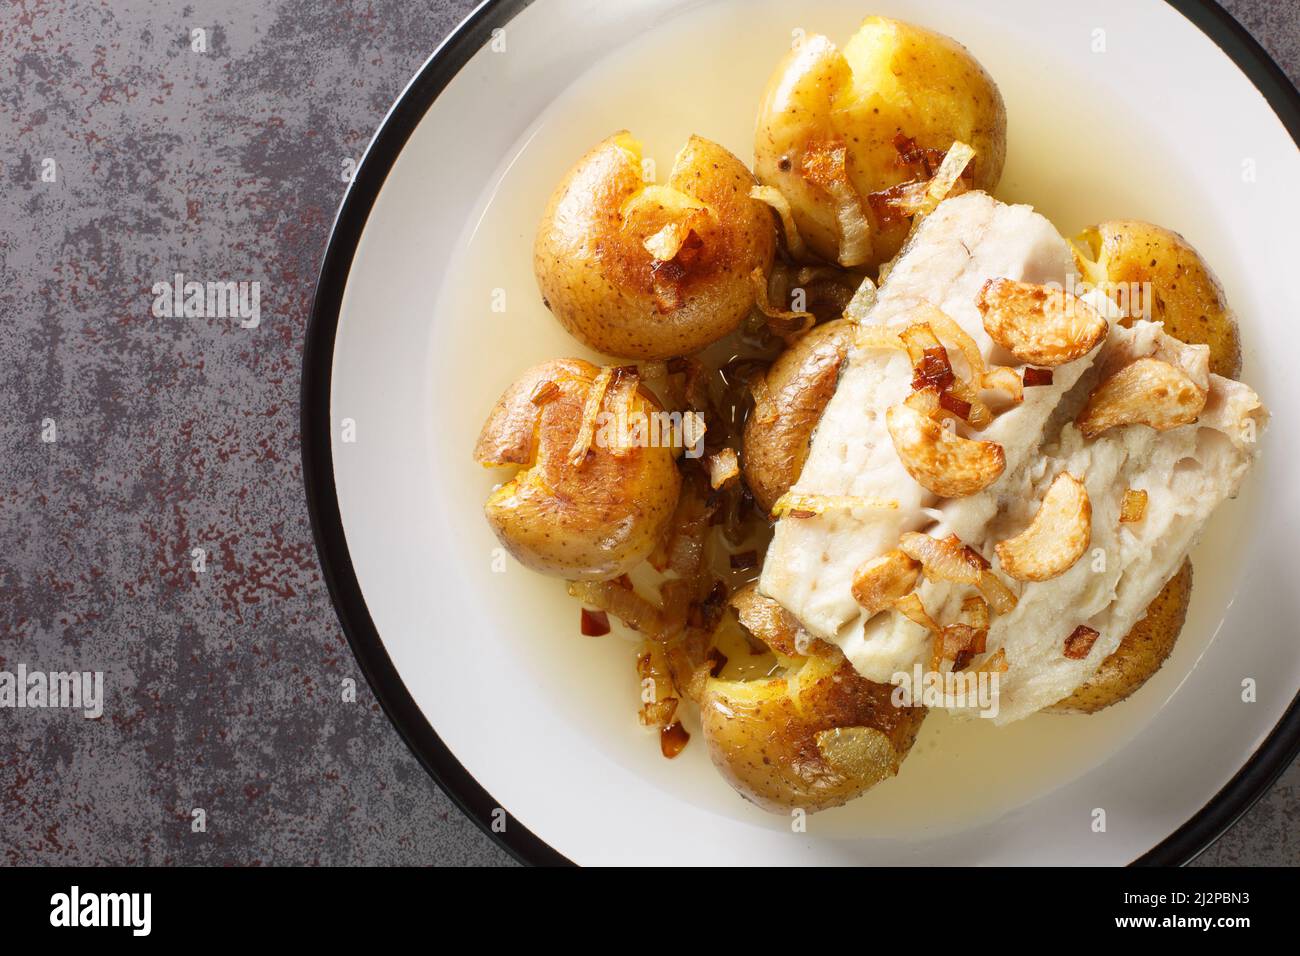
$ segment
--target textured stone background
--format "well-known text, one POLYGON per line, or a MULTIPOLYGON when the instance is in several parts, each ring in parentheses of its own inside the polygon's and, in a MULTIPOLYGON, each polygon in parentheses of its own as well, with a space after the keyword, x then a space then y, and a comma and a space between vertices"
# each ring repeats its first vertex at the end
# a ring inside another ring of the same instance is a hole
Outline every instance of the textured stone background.
MULTIPOLYGON (((359 155, 390 103, 435 45, 473 5, 469 0, 318 2, 314 0, 222 0, 204 3, 23 0, 0 8, 0 534, 0 668, 105 670, 109 696, 105 719, 92 723, 66 711, 0 710, 0 860, 10 863, 458 864, 508 863, 508 858, 455 809, 408 753, 369 692, 345 644, 317 566, 301 487, 297 402, 302 339, 318 263, 341 194, 343 162, 359 155), (229 319, 155 319, 149 288, 179 271, 199 280, 260 281, 262 326, 248 331, 229 319), (344 678, 358 681, 358 703, 339 702, 344 678), (207 53, 189 48, 194 27, 207 29, 207 53), (191 571, 191 548, 208 552, 206 573, 191 571), (190 811, 206 810, 207 832, 191 833, 190 811), (46 418, 56 422, 57 442, 39 440, 46 418), (45 158, 56 161, 57 181, 40 179, 45 158)), ((1201 861, 1227 863, 1300 863, 1294 824, 1300 808, 1296 767, 1201 861)), ((1236 0, 1228 5, 1296 79, 1300 69, 1300 22, 1296 0, 1236 0)))

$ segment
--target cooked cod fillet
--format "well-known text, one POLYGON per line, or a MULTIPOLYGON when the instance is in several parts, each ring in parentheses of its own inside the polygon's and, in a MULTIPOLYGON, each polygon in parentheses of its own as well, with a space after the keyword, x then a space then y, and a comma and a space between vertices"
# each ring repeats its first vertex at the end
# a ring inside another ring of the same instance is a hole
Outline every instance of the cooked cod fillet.
MULTIPOLYGON (((890 681, 929 659, 932 639, 926 630, 894 611, 865 619, 851 592, 854 571, 864 562, 896 547, 901 533, 916 529, 941 537, 952 533, 981 552, 1020 597, 1016 609, 992 619, 987 651, 1005 650, 1010 669, 1000 676, 998 724, 1018 719, 1073 693, 1115 648, 1184 558, 1214 506, 1235 492, 1255 453, 1255 428, 1263 424, 1264 410, 1250 388, 1207 373, 1208 349, 1184 345, 1164 335, 1157 323, 1140 322, 1126 329, 1114 322, 1107 338, 1087 355, 1055 369, 1052 385, 1025 389, 1024 401, 999 415, 987 429, 971 437, 1000 443, 1007 459, 1004 473, 984 491, 965 498, 939 499, 920 486, 902 467, 885 424, 885 412, 911 393, 912 367, 906 353, 860 348, 849 354, 836 391, 814 435, 795 493, 893 499, 898 509, 846 508, 779 520, 759 584, 762 592, 782 603, 810 633, 838 644, 859 673, 873 681, 890 681), (1162 432, 1140 425, 1118 427, 1085 441, 1071 422, 1099 380, 1128 361, 1150 354, 1177 365, 1210 394, 1199 422, 1162 432), (1027 527, 1051 481, 1064 469, 1083 481, 1093 505, 1092 541, 1084 557, 1058 578, 1018 585, 1001 572, 993 546, 1027 527), (1117 517, 1124 492, 1128 487, 1149 491, 1145 520, 1121 527, 1117 517), (1086 659, 1066 658, 1064 641, 1079 623, 1100 632, 1086 659)), ((1063 285, 1073 270, 1070 248, 1046 219, 1024 206, 1005 205, 980 192, 946 200, 918 229, 885 283, 866 323, 904 327, 923 302, 939 307, 974 338, 989 364, 1011 364, 985 333, 975 297, 993 277, 1063 285)), ((969 588, 925 580, 917 590, 928 612, 942 624, 952 622, 969 588)), ((1116 318, 1113 307, 1098 293, 1088 301, 1116 318)))
MULTIPOLYGON (((812 635, 841 644, 866 678, 883 682, 920 653, 922 639, 896 635, 896 646, 876 641, 869 654, 861 647, 860 609, 850 592, 853 573, 862 562, 896 546, 900 533, 921 528, 934 520, 928 510, 940 501, 912 479, 899 460, 885 423, 885 412, 911 394, 912 367, 907 355, 897 350, 857 349, 848 354, 836 391, 818 424, 804 468, 792 492, 896 499, 897 510, 834 510, 812 517, 779 520, 764 566, 759 589, 785 606, 812 635)), ((911 323, 914 309, 927 302, 940 308, 974 338, 986 358, 994 351, 976 306, 976 296, 989 278, 1004 277, 1039 283, 1064 283, 1074 268, 1070 249, 1049 221, 1027 206, 1004 205, 980 191, 944 201, 920 226, 885 282, 867 323, 901 327, 911 323)), ((1059 370, 1051 386, 1026 390, 1025 402, 1000 416, 980 437, 1002 443, 1010 472, 1038 445, 1043 425, 1064 392, 1087 366, 1086 359, 1059 370)))
MULTIPOLYGON (((1009 667, 999 678, 998 725, 1023 718, 1070 695, 1091 677, 1145 613, 1149 604, 1181 566, 1211 514, 1224 499, 1235 496, 1254 458, 1266 414, 1257 395, 1243 384, 1208 373, 1208 347, 1184 345, 1164 334, 1160 323, 1136 322, 1130 329, 1114 325, 1092 368, 1062 402, 1063 426, 1046 430, 1051 440, 1014 473, 1008 473, 982 494, 944 504, 938 523, 927 531, 940 537, 960 531, 949 515, 965 517, 966 510, 994 509, 994 517, 979 531, 970 528, 962 539, 993 559, 994 570, 1000 572, 993 545, 1019 533, 1030 523, 1052 479, 1063 471, 1082 479, 1092 508, 1091 541, 1085 556, 1057 578, 1020 585, 1018 606, 1005 615, 993 615, 987 643, 988 651, 1005 650, 1009 667), (1142 425, 1120 426, 1087 440, 1071 420, 1101 376, 1140 357, 1173 358, 1209 395, 1198 421, 1162 432, 1142 425), (1065 641, 1080 624, 1099 633, 1087 656, 1077 660, 1064 655, 1065 641), (1147 504, 1141 521, 1122 523, 1119 514, 1128 489, 1147 491, 1147 504)), ((963 596, 954 585, 927 582, 918 589, 924 603, 940 621, 955 620, 963 596)), ((898 626, 892 615, 880 617, 882 630, 898 626)), ((920 628, 903 618, 909 630, 920 628)))

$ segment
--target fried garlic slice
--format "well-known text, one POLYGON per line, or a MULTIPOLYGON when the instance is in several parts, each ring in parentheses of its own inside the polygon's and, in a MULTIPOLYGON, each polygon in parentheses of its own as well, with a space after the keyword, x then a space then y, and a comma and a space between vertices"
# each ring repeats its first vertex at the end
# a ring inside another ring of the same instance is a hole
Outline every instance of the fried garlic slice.
POLYGON ((890 407, 886 416, 887 426, 901 462, 912 478, 932 493, 947 498, 965 497, 974 494, 988 486, 1000 476, 1005 468, 1005 454, 1001 446, 994 442, 969 440, 951 433, 936 420, 905 404, 890 407))
POLYGON ((998 543, 995 549, 1003 570, 1012 578, 1022 581, 1045 581, 1063 574, 1081 558, 1091 542, 1091 504, 1084 484, 1067 472, 1062 472, 1053 480, 1029 526, 1017 536, 998 543))
POLYGON ((977 302, 986 331, 993 340, 1026 364, 1051 368, 1076 360, 1091 351, 1107 335, 1108 323, 1096 310, 1078 297, 1059 288, 1002 278, 990 279, 980 291, 977 302))
POLYGON ((1184 371, 1165 361, 1151 357, 1139 359, 1115 372, 1095 389, 1075 423, 1085 438, 1092 438, 1113 427, 1131 424, 1142 424, 1163 431, 1196 421, 1207 401, 1208 393, 1194 382, 1184 371))

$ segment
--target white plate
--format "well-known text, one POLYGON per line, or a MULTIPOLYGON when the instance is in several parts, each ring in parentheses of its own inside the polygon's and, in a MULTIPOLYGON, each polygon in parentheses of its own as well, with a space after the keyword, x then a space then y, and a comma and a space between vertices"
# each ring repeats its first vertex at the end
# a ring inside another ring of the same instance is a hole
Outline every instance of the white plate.
POLYGON ((1293 438, 1299 402, 1295 223, 1300 222, 1300 110, 1294 90, 1251 40, 1212 4, 1102 1, 1084 5, 943 0, 865 4, 812 0, 796 10, 772 0, 628 0, 615 4, 583 0, 502 1, 483 5, 430 59, 387 117, 350 187, 323 266, 304 363, 303 433, 306 482, 323 567, 352 648, 385 708, 425 766, 475 819, 521 859, 585 863, 1071 863, 1184 862, 1234 820, 1293 758, 1300 740, 1295 553, 1299 459, 1293 438), (584 353, 545 311, 531 279, 531 238, 546 195, 568 164, 602 136, 628 125, 664 160, 694 130, 749 158, 753 117, 766 75, 798 26, 843 40, 867 11, 900 17, 945 31, 970 46, 1001 85, 1011 121, 1009 159, 999 196, 1036 204, 1067 234, 1088 222, 1129 215, 1181 230, 1213 263, 1242 322, 1247 378, 1274 412, 1260 467, 1239 499, 1222 508, 1197 551, 1193 610, 1173 658, 1135 698, 1094 718, 1034 718, 1000 737, 972 736, 933 717, 901 775, 847 808, 809 818, 807 833, 745 804, 712 772, 698 739, 671 763, 635 723, 635 677, 624 641, 579 637, 576 606, 557 583, 510 565, 500 574, 479 505, 491 482, 469 458, 475 434, 497 394, 522 368, 550 356, 584 353), (1257 700, 1242 701, 1244 680, 1256 682, 1257 700))

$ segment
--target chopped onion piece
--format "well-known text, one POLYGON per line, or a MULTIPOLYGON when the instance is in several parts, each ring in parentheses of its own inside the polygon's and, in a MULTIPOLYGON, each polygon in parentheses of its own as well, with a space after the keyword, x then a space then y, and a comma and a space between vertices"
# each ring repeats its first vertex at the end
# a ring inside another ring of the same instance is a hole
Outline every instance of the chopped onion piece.
POLYGON ((868 203, 878 219, 882 222, 911 218, 923 212, 928 201, 928 180, 916 180, 899 184, 868 194, 868 203))
POLYGON ((608 634, 611 630, 607 612, 603 610, 591 610, 585 607, 581 609, 580 624, 581 633, 585 636, 602 636, 608 634))
POLYGON ((929 183, 925 207, 921 211, 921 215, 927 215, 935 209, 952 190, 966 168, 975 156, 975 150, 967 144, 954 140, 939 168, 929 183))
POLYGON ((854 573, 851 591, 856 600, 869 617, 889 608, 899 599, 914 589, 921 570, 920 564, 900 550, 893 550, 865 562, 854 573))
POLYGON ((858 323, 863 323, 874 306, 877 296, 877 285, 868 277, 864 277, 844 311, 844 317, 858 323))
POLYGON ((991 409, 979 398, 978 393, 969 383, 962 379, 957 379, 948 390, 951 395, 970 406, 969 412, 964 416, 966 422, 974 429, 978 431, 987 427, 992 421, 993 417, 991 409))
POLYGON ((985 375, 986 367, 983 356, 976 341, 954 320, 944 312, 936 307, 927 303, 918 312, 914 317, 916 321, 926 323, 941 340, 946 339, 957 347, 968 365, 968 374, 978 381, 985 375))
POLYGON ((1005 614, 1014 609, 1017 603, 1017 597, 995 573, 989 569, 984 569, 978 584, 979 589, 991 608, 998 614, 1005 614))
POLYGON ((664 644, 650 639, 642 644, 636 660, 636 670, 640 678, 641 696, 640 721, 643 726, 656 726, 662 729, 672 722, 679 701, 668 654, 664 644))
POLYGON ((978 585, 984 570, 982 562, 973 550, 965 546, 955 534, 941 540, 920 532, 907 532, 900 537, 899 548, 905 555, 921 563, 924 575, 931 580, 974 585, 978 585))
POLYGON ((1029 366, 1025 366, 1023 373, 1023 387, 1048 386, 1053 385, 1053 370, 1049 368, 1040 368, 1029 366))
POLYGON ((807 258, 806 247, 793 216, 792 209, 788 199, 779 190, 771 186, 759 185, 750 189, 750 198, 760 201, 771 207, 777 214, 781 221, 786 241, 787 250, 792 258, 797 260, 807 258))
POLYGON ((962 420, 967 420, 972 416, 973 404, 958 397, 948 390, 940 394, 939 401, 940 406, 962 420))
POLYGON ((1125 492, 1122 500, 1121 511, 1119 519, 1120 523, 1134 523, 1142 521, 1145 516, 1148 502, 1148 494, 1146 490, 1128 488, 1125 492))
POLYGON ((602 366, 588 392, 584 406, 580 428, 569 456, 570 464, 579 469, 585 462, 593 441, 597 418, 601 410, 605 395, 613 376, 614 368, 602 366))
POLYGON ((914 590, 896 601, 894 608, 910 620, 926 629, 934 635, 938 636, 941 632, 938 626, 927 612, 918 594, 914 590))
POLYGON ((1002 366, 997 366, 985 372, 981 379, 981 387, 1004 392, 1011 400, 1013 404, 1018 404, 1023 401, 1025 382, 1021 375, 1013 368, 1002 366))
POLYGON ((1004 650, 1000 648, 995 652, 990 655, 979 665, 973 669, 972 673, 1004 673, 1008 671, 1009 667, 1004 650))
POLYGON ((1065 639, 1064 650, 1064 656, 1073 660, 1081 660, 1087 657, 1096 641, 1100 636, 1099 632, 1085 625, 1080 625, 1065 639))
POLYGON ((848 179, 846 163, 847 149, 842 137, 827 142, 813 144, 806 150, 801 166, 804 177, 831 196, 835 203, 835 215, 839 233, 839 264, 846 267, 861 265, 871 259, 873 250, 870 222, 864 212, 861 198, 848 179))
POLYGON ((807 331, 817 320, 811 313, 778 309, 770 304, 767 279, 761 268, 755 268, 750 275, 755 294, 755 305, 768 320, 768 327, 778 335, 798 334, 807 331))
POLYGON ((553 381, 549 380, 542 380, 537 386, 531 394, 530 401, 535 406, 543 406, 558 397, 560 390, 559 386, 553 381))
POLYGON ((970 595, 963 600, 961 611, 962 622, 977 628, 987 629, 990 624, 989 604, 981 597, 976 595, 970 595))
POLYGON ((661 730, 661 752, 665 758, 672 759, 678 756, 686 746, 690 739, 690 735, 679 721, 661 730))
POLYGON ((855 347, 863 349, 872 349, 905 350, 905 346, 897 329, 880 325, 860 324, 854 329, 854 341, 855 347))
POLYGON ((701 447, 707 428, 703 414, 693 410, 688 410, 682 415, 682 434, 683 448, 689 450, 701 447))
POLYGON ((777 501, 772 512, 773 518, 779 518, 788 514, 792 517, 810 517, 834 510, 842 510, 851 511, 858 508, 864 508, 874 510, 896 510, 900 503, 895 499, 842 495, 833 495, 809 493, 799 493, 791 491, 784 494, 777 501))
POLYGON ((665 618, 661 609, 635 592, 628 582, 621 580, 590 582, 571 582, 568 586, 568 593, 586 603, 613 614, 630 628, 644 634, 657 636, 665 633, 665 618))
POLYGON ((643 245, 655 259, 665 262, 675 258, 690 232, 706 230, 712 218, 712 211, 706 203, 670 186, 650 183, 629 199, 622 207, 623 227, 644 234, 652 229, 656 230, 643 241, 643 245))
POLYGON ((710 486, 715 490, 719 489, 738 478, 740 473, 738 457, 734 449, 727 447, 706 458, 706 464, 709 474, 710 486))
POLYGON ((924 322, 918 322, 903 329, 900 336, 908 352, 914 371, 912 387, 917 390, 931 386, 942 392, 953 384, 955 377, 947 352, 929 325, 924 322))
POLYGON ((668 261, 675 257, 682 244, 689 229, 681 223, 669 223, 653 235, 644 240, 643 245, 655 260, 668 261))
POLYGON ((938 671, 943 660, 953 661, 953 671, 963 670, 974 656, 985 652, 987 633, 987 628, 977 628, 964 623, 955 623, 944 626, 935 640, 930 665, 931 671, 938 671))

